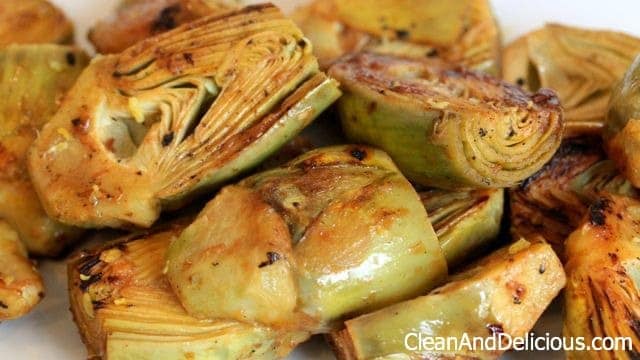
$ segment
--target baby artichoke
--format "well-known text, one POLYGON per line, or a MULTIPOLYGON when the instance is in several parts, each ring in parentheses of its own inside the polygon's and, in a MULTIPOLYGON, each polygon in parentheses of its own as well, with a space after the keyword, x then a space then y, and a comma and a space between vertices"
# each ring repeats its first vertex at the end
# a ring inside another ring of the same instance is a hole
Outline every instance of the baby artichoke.
POLYGON ((316 333, 327 331, 342 317, 366 312, 416 296, 438 285, 447 274, 446 262, 419 196, 386 154, 373 148, 349 145, 317 149, 300 156, 284 166, 252 176, 235 185, 226 186, 205 208, 191 225, 171 245, 167 254, 167 276, 180 300, 190 314, 198 318, 227 318, 292 329, 300 328, 316 333))
POLYGON ((561 263, 550 246, 542 242, 531 243, 524 239, 497 251, 465 271, 452 277, 450 282, 425 296, 393 305, 375 312, 346 321, 344 330, 332 333, 330 339, 339 359, 423 359, 460 358, 497 359, 502 351, 483 350, 479 347, 469 348, 428 349, 419 345, 420 339, 456 337, 461 344, 463 336, 489 338, 507 334, 513 337, 523 337, 529 332, 543 312, 564 286, 566 280, 561 263))
POLYGON ((26 161, 28 149, 36 137, 38 132, 47 120, 53 116, 67 90, 71 87, 88 61, 87 54, 76 48, 50 44, 39 45, 12 45, 0 51, 0 95, 3 99, 0 103, 0 219, 6 220, 17 232, 31 254, 54 256, 78 234, 78 230, 63 225, 49 218, 42 207, 29 178, 26 161))
POLYGON ((482 249, 498 236, 503 212, 504 194, 503 189, 467 190, 451 191, 432 188, 418 193, 427 211, 430 220, 438 238, 449 268, 452 268, 474 257, 477 251, 482 249))
POLYGON ((606 124, 603 134, 607 151, 611 159, 615 161, 618 167, 623 173, 635 186, 640 187, 640 86, 638 82, 640 78, 640 57, 637 57, 624 76, 614 89, 610 101, 606 120, 606 124))
POLYGON ((613 195, 599 198, 590 208, 588 213, 581 226, 566 240, 566 253, 567 261, 565 267, 568 280, 565 292, 565 301, 564 336, 574 338, 583 336, 585 344, 590 344, 594 337, 606 337, 627 338, 633 349, 620 347, 614 351, 599 350, 571 351, 567 354, 569 359, 635 359, 640 349, 640 242, 640 202, 630 198, 613 195))
POLYGON ((0 321, 17 318, 27 313, 40 302, 44 295, 44 288, 42 280, 36 270, 34 265, 28 258, 26 250, 24 246, 20 241, 18 234, 6 223, 0 220, 0 321))
POLYGON ((73 39, 73 26, 60 10, 45 0, 2 0, 0 3, 0 48, 13 44, 50 43, 70 43, 73 39))
POLYGON ((634 197, 638 197, 639 193, 617 170, 612 162, 607 159, 601 148, 601 140, 593 138, 572 138, 564 141, 557 153, 542 169, 519 185, 510 190, 511 227, 514 234, 524 236, 541 235, 551 243, 558 254, 562 256, 565 239, 581 222, 590 204, 604 193, 611 193, 634 197))
POLYGON ((44 127, 30 154, 30 170, 35 187, 47 212, 53 217, 65 223, 86 227, 150 226, 158 217, 162 209, 180 207, 197 194, 205 192, 260 162, 297 134, 340 95, 336 82, 319 71, 309 43, 297 27, 272 5, 257 5, 219 15, 206 17, 139 43, 120 54, 97 57, 82 74, 51 121, 44 127))
POLYGON ((288 334, 258 325, 222 319, 212 320, 198 320, 188 315, 179 303, 162 272, 164 267, 164 256, 171 239, 177 236, 184 226, 178 223, 152 233, 131 236, 100 248, 81 252, 69 261, 68 268, 70 302, 74 318, 91 357, 116 359, 277 359, 287 354, 297 343, 306 339, 309 335, 302 333, 288 334))
POLYGON ((608 31, 584 29, 556 24, 547 25, 516 40, 505 48, 503 55, 503 79, 518 84, 531 91, 537 91, 541 86, 553 89, 557 92, 565 112, 566 126, 565 137, 583 134, 600 134, 612 88, 622 77, 625 71, 640 50, 640 39, 621 33, 608 31))
POLYGON ((342 55, 363 50, 388 54, 400 54, 419 58, 428 57, 439 57, 448 61, 497 75, 499 71, 499 62, 500 40, 498 29, 487 0, 457 0, 445 2, 434 0, 352 0, 348 1, 328 0, 316 0, 300 8, 293 14, 293 18, 311 40, 322 67, 327 67, 342 55))
POLYGON ((338 62, 330 70, 330 74, 341 81, 345 94, 338 103, 343 128, 350 140, 376 145, 388 153, 408 178, 422 185, 450 189, 475 187, 484 188, 496 188, 512 186, 531 175, 547 162, 560 145, 563 127, 563 115, 558 99, 552 91, 543 89, 532 95, 528 94, 513 86, 488 76, 461 69, 451 69, 441 62, 425 59, 412 59, 365 53, 360 53, 338 62))
POLYGON ((220 0, 124 0, 113 15, 96 23, 89 33, 89 39, 99 53, 118 53, 144 39, 172 29, 180 25, 217 12, 219 13, 237 6, 237 1, 230 0, 226 1, 220 0))

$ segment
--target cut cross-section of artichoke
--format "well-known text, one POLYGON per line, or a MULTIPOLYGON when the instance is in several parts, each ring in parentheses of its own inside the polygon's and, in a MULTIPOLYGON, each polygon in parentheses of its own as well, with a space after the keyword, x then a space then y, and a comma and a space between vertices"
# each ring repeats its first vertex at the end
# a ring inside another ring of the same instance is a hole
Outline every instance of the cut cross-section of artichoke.
POLYGON ((2 0, 0 3, 0 48, 13 44, 52 43, 71 43, 73 39, 73 26, 61 11, 46 0, 2 0))
POLYGON ((330 0, 316 0, 300 8, 293 14, 293 18, 314 44, 314 50, 322 66, 327 67, 342 55, 363 50, 387 54, 395 54, 420 58, 429 57, 437 57, 496 75, 499 73, 499 61, 500 41, 499 32, 488 1, 484 0, 459 0, 444 2, 436 0, 354 0, 347 1, 330 0))
POLYGON ((599 30, 590 30, 556 24, 547 24, 545 27, 527 34, 507 46, 503 53, 503 78, 507 81, 519 84, 530 91, 536 91, 541 87, 553 88, 558 94, 565 112, 566 126, 565 137, 583 134, 600 134, 612 88, 622 77, 625 71, 640 50, 640 39, 621 33, 599 30))
POLYGON ((44 296, 44 285, 33 263, 29 260, 26 249, 19 239, 18 235, 6 222, 0 221, 0 321, 17 318, 28 313, 31 309, 37 305, 44 296))
POLYGON ((469 190, 454 191, 438 189, 429 189, 418 192, 421 198, 437 236, 450 269, 476 256, 478 251, 489 245, 492 240, 496 239, 499 233, 503 213, 504 193, 503 189, 469 190))
POLYGON ((458 338, 458 344, 463 344, 463 337, 497 337, 503 333, 513 337, 524 337, 551 302, 565 285, 565 276, 562 265, 550 246, 541 242, 531 243, 525 240, 519 240, 511 245, 497 251, 463 272, 453 276, 451 282, 422 297, 399 303, 372 313, 346 321, 344 330, 332 333, 329 338, 339 359, 359 360, 372 359, 440 359, 444 358, 497 359, 502 352, 498 350, 492 351, 478 347, 473 349, 468 347, 439 349, 423 347, 419 343, 428 344, 427 338, 434 340, 431 344, 437 344, 438 338, 458 338))
POLYGON ((82 74, 51 121, 44 127, 30 154, 30 169, 35 187, 48 213, 62 222, 87 227, 139 225, 148 226, 158 218, 161 209, 181 206, 193 196, 206 191, 259 163, 297 134, 340 95, 336 82, 319 71, 309 43, 295 25, 271 5, 258 5, 198 20, 137 44, 121 54, 98 57, 82 74))
POLYGON ((551 90, 543 89, 534 94, 525 93, 518 88, 488 76, 458 68, 452 69, 440 62, 362 53, 344 59, 330 68, 330 74, 341 82, 345 94, 338 102, 343 128, 350 140, 376 145, 388 153, 408 178, 422 185, 453 189, 470 187, 493 188, 512 186, 534 173, 550 159, 560 144, 564 123, 559 100, 551 90))
POLYGON ((640 193, 617 171, 613 162, 607 159, 601 148, 601 140, 593 138, 574 138, 565 140, 550 162, 520 185, 510 190, 511 229, 515 236, 531 236, 539 234, 549 241, 560 256, 564 254, 563 245, 568 235, 580 224, 590 204, 602 194, 611 193, 634 197, 638 197, 640 193))
POLYGON ((167 228, 147 234, 133 235, 97 249, 81 252, 70 260, 68 267, 70 303, 74 318, 89 352, 89 356, 113 359, 243 359, 275 359, 283 357, 297 344, 309 336, 305 333, 286 333, 258 325, 222 319, 212 320, 198 320, 188 315, 178 301, 164 275, 165 253, 172 239, 178 236, 184 225, 175 223, 167 228))
POLYGON ((325 332, 344 316, 363 313, 419 295, 438 285, 447 274, 446 262, 419 196, 386 154, 371 147, 346 145, 313 150, 276 169, 257 174, 234 185, 225 187, 171 246, 167 254, 167 275, 176 293, 189 313, 199 318, 233 318, 243 321, 249 320, 280 327, 325 332))
POLYGON ((89 33, 89 38, 99 53, 119 53, 135 43, 151 36, 171 30, 180 25, 208 15, 238 7, 239 1, 235 0, 123 0, 116 12, 107 18, 96 23, 89 33))
POLYGON ((89 61, 87 55, 82 51, 73 47, 49 44, 40 45, 12 45, 0 51, 0 140, 0 219, 6 220, 17 232, 31 254, 51 256, 56 254, 79 234, 78 230, 61 224, 47 216, 30 181, 27 169, 27 155, 29 147, 36 138, 41 128, 53 115, 58 108, 59 103, 89 61))
POLYGON ((630 198, 613 195, 599 198, 591 207, 581 226, 567 238, 565 249, 567 261, 565 267, 568 279, 565 297, 564 336, 570 338, 582 337, 585 344, 592 344, 594 337, 610 337, 619 341, 625 337, 632 348, 625 348, 619 343, 618 349, 609 351, 601 350, 569 351, 567 355, 569 359, 635 359, 640 349, 640 202, 630 198))

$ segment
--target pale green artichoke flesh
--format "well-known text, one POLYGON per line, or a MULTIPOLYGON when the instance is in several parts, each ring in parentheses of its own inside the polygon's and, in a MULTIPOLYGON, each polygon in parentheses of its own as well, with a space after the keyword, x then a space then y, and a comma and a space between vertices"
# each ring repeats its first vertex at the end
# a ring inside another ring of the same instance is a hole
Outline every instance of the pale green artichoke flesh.
POLYGON ((167 275, 176 293, 189 313, 200 318, 228 318, 257 321, 264 324, 291 329, 301 328, 316 333, 325 332, 344 316, 367 312, 421 294, 439 284, 447 272, 447 265, 419 196, 385 153, 365 146, 338 146, 310 151, 281 167, 258 174, 223 189, 171 246, 167 254, 167 275))
POLYGON ((409 179, 422 185, 449 189, 470 188, 496 188, 512 186, 534 173, 548 161, 560 145, 564 123, 558 99, 552 91, 542 90, 535 94, 528 94, 513 86, 484 75, 464 70, 451 70, 448 65, 439 62, 361 53, 338 62, 330 70, 330 74, 341 82, 345 94, 338 103, 343 128, 349 140, 375 145, 386 151, 409 179))
POLYGON ((337 83, 319 71, 309 43, 298 29, 272 5, 258 5, 204 18, 139 43, 120 54, 98 57, 83 73, 52 120, 45 126, 31 153, 30 168, 35 187, 48 213, 62 222, 85 227, 119 227, 128 225, 149 226, 157 219, 162 209, 179 207, 196 195, 207 191, 257 164, 297 134, 338 97, 337 83))
POLYGON ((40 45, 12 45, 0 51, 0 96, 3 100, 0 104, 0 218, 8 222, 19 234, 21 239, 31 254, 50 256, 56 255, 67 245, 79 235, 79 230, 64 225, 48 217, 41 205, 27 172, 27 155, 29 147, 36 138, 41 128, 54 114, 67 91, 73 84, 89 61, 88 56, 83 51, 73 47, 49 44, 40 45))

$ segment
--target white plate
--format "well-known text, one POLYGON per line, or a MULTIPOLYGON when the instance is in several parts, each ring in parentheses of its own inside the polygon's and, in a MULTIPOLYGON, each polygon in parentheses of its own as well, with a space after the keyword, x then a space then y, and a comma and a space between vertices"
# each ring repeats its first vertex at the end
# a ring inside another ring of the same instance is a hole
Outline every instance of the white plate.
MULTIPOLYGON (((66 294, 66 278, 64 264, 44 260, 40 266, 47 288, 47 296, 34 312, 21 319, 0 324, 0 359, 26 359, 33 360, 60 359, 75 360, 85 359, 87 355, 68 310, 69 305, 66 294)), ((640 14, 640 3, 636 0, 562 0, 515 1, 511 0, 492 0, 493 6, 502 28, 505 41, 509 41, 520 34, 540 26, 546 22, 559 22, 569 24, 623 31, 640 36, 640 23, 633 14, 640 14)), ((76 36, 79 44, 89 49, 86 39, 87 30, 95 20, 110 12, 119 0, 52 0, 59 5, 76 24, 76 36)), ((332 355, 320 339, 315 339, 302 346, 291 356, 290 360, 312 359, 323 360, 333 359, 332 355)), ((537 334, 548 332, 552 335, 561 335, 561 307, 557 301, 540 320, 535 329, 537 334)), ((512 352, 504 356, 505 359, 561 359, 565 357, 560 353, 522 352, 518 353, 512 352)), ((296 5, 297 1, 275 0, 274 2, 288 11, 296 5)))

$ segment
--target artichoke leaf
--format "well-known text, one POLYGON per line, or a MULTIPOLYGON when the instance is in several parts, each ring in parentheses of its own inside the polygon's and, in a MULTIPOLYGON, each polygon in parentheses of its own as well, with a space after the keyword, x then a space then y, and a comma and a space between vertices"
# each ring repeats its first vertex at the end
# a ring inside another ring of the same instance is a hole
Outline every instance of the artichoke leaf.
POLYGON ((436 237, 418 195, 386 154, 372 147, 346 145, 313 150, 280 167, 254 175, 236 184, 225 187, 205 208, 191 225, 171 245, 167 254, 167 276, 181 302, 190 314, 199 318, 228 318, 243 321, 254 321, 271 326, 293 330, 298 329, 318 333, 329 331, 344 316, 368 312, 386 305, 413 297, 438 285, 446 275, 447 267, 436 237))
POLYGON ((182 220, 146 233, 132 235, 100 247, 78 253, 68 262, 69 294, 73 315, 91 357, 119 359, 173 359, 180 358, 207 359, 211 358, 238 359, 276 359, 285 356, 297 343, 305 340, 309 335, 302 333, 287 333, 256 324, 223 319, 209 320, 199 320, 187 314, 172 291, 163 273, 165 253, 170 243, 183 229, 186 221, 182 220))
POLYGON ((562 265, 550 246, 543 242, 532 242, 522 239, 495 252, 464 271, 451 277, 450 282, 424 296, 395 304, 381 310, 346 321, 345 328, 330 335, 330 339, 339 359, 360 359, 399 358, 403 359, 462 358, 497 359, 502 352, 477 349, 450 349, 439 352, 431 352, 418 346, 416 338, 407 335, 420 333, 421 337, 461 338, 465 334, 470 337, 494 337, 501 333, 516 337, 523 337, 529 332, 542 313, 563 288, 566 280, 562 265))
POLYGON ((503 189, 469 190, 452 191, 433 188, 418 192, 421 198, 437 236, 450 269, 473 258, 478 251, 488 246, 498 236, 503 213, 504 193, 503 189))
POLYGON ((542 235, 554 248, 560 256, 564 257, 563 243, 572 231, 579 226, 590 205, 601 195, 609 193, 638 198, 640 194, 617 170, 612 161, 607 159, 601 148, 601 140, 593 138, 573 138, 565 140, 552 159, 542 169, 519 185, 510 190, 511 230, 515 235, 526 236, 542 235))
POLYGON ((336 82, 319 71, 309 43, 298 29, 272 5, 258 5, 206 17, 139 43, 120 54, 99 57, 85 70, 54 117, 43 129, 30 154, 30 169, 36 189, 48 214, 62 222, 85 227, 150 226, 158 217, 162 208, 179 208, 196 195, 205 192, 257 164, 291 139, 340 95, 336 82))
POLYGON ((0 48, 13 44, 71 43, 73 40, 73 25, 59 9, 46 0, 2 0, 0 3, 0 48))
POLYGON ((357 0, 351 1, 317 0, 299 8, 294 12, 293 17, 315 46, 315 52, 319 59, 321 66, 327 67, 342 55, 360 51, 369 51, 384 54, 400 54, 417 58, 430 57, 439 57, 445 60, 496 75, 499 71, 500 35, 488 2, 484 0, 457 0, 444 3, 432 0, 409 1, 405 0, 357 0))
POLYGON ((171 30, 180 25, 214 13, 220 13, 238 7, 238 1, 230 0, 124 0, 117 8, 115 13, 96 23, 89 32, 89 39, 99 53, 118 53, 140 41, 157 34, 171 30))
POLYGON ((29 260, 26 249, 20 240, 17 233, 6 222, 0 221, 0 321, 14 319, 26 314, 37 305, 44 296, 44 286, 41 278, 36 269, 34 264, 29 260))
POLYGON ((640 246, 638 242, 640 231, 640 202, 632 198, 615 195, 609 195, 598 198, 590 208, 581 225, 567 238, 565 250, 567 260, 565 267, 568 281, 565 293, 565 306, 563 336, 568 337, 583 337, 585 344, 590 344, 594 337, 629 338, 633 349, 621 347, 612 351, 601 350, 569 351, 566 356, 570 359, 595 358, 602 359, 634 359, 640 349, 640 335, 638 331, 640 320, 640 246))
POLYGON ((461 69, 451 69, 449 65, 433 61, 360 53, 337 62, 330 70, 330 74, 341 82, 345 94, 338 103, 343 129, 350 140, 377 146, 386 151, 409 179, 421 185, 449 189, 472 188, 496 188, 512 186, 530 176, 547 162, 560 145, 564 125, 561 107, 555 93, 543 88, 535 94, 528 94, 515 87, 485 75, 461 69))
POLYGON ((57 255, 61 250, 79 235, 79 230, 64 225, 48 217, 42 207, 30 180, 27 170, 27 155, 29 147, 36 138, 39 131, 46 121, 53 116, 66 92, 73 84, 89 60, 84 52, 74 47, 48 44, 12 45, 0 51, 0 93, 3 99, 0 105, 0 218, 8 222, 17 232, 31 254, 50 256, 57 255))
POLYGON ((566 125, 565 138, 585 134, 599 134, 602 130, 612 88, 622 77, 626 69, 640 50, 640 39, 621 33, 599 30, 591 30, 556 24, 548 24, 542 28, 525 35, 506 47, 503 56, 503 78, 508 81, 519 84, 531 91, 535 91, 542 87, 551 88, 557 92, 565 112, 566 125))

